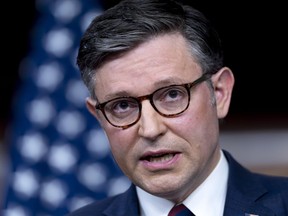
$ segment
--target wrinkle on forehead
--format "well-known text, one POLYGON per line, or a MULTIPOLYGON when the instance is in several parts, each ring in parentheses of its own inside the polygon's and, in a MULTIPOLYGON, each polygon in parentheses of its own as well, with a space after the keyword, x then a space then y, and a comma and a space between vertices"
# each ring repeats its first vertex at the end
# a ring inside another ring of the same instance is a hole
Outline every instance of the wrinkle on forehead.
POLYGON ((180 84, 192 81, 200 74, 200 67, 190 53, 188 48, 188 44, 180 34, 168 34, 159 36, 158 36, 140 45, 134 49, 107 62, 100 67, 96 74, 96 91, 99 97, 107 99, 115 96, 112 95, 127 94, 134 96, 139 96, 136 90, 143 91, 145 90, 149 93, 157 88, 173 84, 180 84))

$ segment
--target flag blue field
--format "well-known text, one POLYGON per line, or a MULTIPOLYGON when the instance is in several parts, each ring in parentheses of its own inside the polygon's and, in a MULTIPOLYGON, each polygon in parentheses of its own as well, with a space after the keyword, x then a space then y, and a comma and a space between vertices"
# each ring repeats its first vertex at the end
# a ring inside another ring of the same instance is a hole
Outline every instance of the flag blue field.
POLYGON ((126 189, 130 184, 129 180, 124 176, 115 163, 111 155, 108 143, 104 133, 97 122, 87 110, 85 106, 85 99, 88 95, 88 91, 80 79, 80 74, 75 64, 78 46, 81 36, 93 17, 101 13, 102 9, 101 4, 95 0, 56 0, 48 1, 42 0, 37 2, 38 18, 31 33, 31 49, 23 60, 20 67, 21 83, 14 100, 13 109, 13 120, 8 133, 9 157, 10 168, 7 178, 7 192, 5 190, 3 216, 61 216, 92 201, 116 194, 126 189))

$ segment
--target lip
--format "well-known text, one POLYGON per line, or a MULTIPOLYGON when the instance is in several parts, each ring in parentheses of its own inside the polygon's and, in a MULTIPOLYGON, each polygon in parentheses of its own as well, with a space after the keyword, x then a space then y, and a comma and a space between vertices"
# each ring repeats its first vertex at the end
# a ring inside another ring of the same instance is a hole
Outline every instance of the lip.
POLYGON ((180 158, 181 153, 180 152, 164 150, 160 150, 162 151, 146 152, 140 159, 140 161, 145 168, 151 171, 155 171, 166 170, 173 168, 176 164, 180 158))

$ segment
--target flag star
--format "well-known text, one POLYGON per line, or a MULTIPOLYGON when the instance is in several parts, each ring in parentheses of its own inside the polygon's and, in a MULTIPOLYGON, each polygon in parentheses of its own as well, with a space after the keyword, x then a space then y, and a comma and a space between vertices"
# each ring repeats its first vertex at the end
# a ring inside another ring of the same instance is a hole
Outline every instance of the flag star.
POLYGON ((81 5, 82 6, 80 2, 76 0, 63 0, 61 1, 57 1, 52 10, 52 13, 59 21, 60 22, 66 23, 70 21, 76 16, 80 13, 81 9, 81 5))
POLYGON ((61 66, 56 62, 50 62, 52 63, 47 63, 40 66, 35 77, 36 79, 36 81, 35 82, 38 87, 43 88, 51 92, 54 91, 61 82, 63 79, 63 72, 61 66))
POLYGON ((36 175, 36 174, 33 170, 29 169, 22 169, 15 172, 14 175, 13 187, 16 192, 21 196, 28 198, 34 196, 38 192, 39 186, 39 180, 36 175))
POLYGON ((62 134, 72 139, 73 138, 80 134, 85 128, 85 120, 83 116, 80 112, 76 111, 63 111, 59 113, 56 124, 57 130, 62 134))
POLYGON ((28 216, 31 214, 28 214, 28 212, 26 208, 13 204, 12 203, 9 209, 4 211, 4 215, 7 216, 28 216))
POLYGON ((44 135, 37 132, 33 133, 28 133, 24 135, 25 136, 19 138, 18 147, 19 145, 19 150, 22 155, 22 156, 26 158, 32 162, 37 162, 43 158, 47 151, 47 141, 44 136, 44 135))
POLYGON ((92 163, 94 164, 85 163, 87 164, 83 164, 79 167, 78 174, 79 181, 88 188, 92 190, 102 189, 103 190, 106 188, 102 186, 104 185, 104 184, 107 180, 107 175, 108 171, 106 167, 102 164, 98 163, 92 163))
POLYGON ((48 33, 44 41, 43 47, 44 47, 46 51, 56 56, 57 57, 62 57, 72 48, 73 42, 73 35, 70 31, 70 30, 64 28, 62 29, 54 29, 49 32, 48 33))
POLYGON ((77 154, 76 152, 71 145, 67 144, 54 144, 51 148, 48 157, 48 161, 49 165, 58 171, 63 172, 67 172, 73 168, 76 163, 77 158, 77 154))
POLYGON ((47 205, 52 208, 55 208, 61 205, 64 201, 67 195, 67 188, 65 184, 59 180, 55 179, 43 183, 42 187, 41 188, 41 192, 40 196, 43 202, 47 205))
POLYGON ((46 97, 42 98, 38 98, 31 101, 27 106, 27 115, 31 122, 35 123, 37 125, 44 127, 48 125, 54 116, 55 112, 55 108, 53 103, 50 98, 46 97))

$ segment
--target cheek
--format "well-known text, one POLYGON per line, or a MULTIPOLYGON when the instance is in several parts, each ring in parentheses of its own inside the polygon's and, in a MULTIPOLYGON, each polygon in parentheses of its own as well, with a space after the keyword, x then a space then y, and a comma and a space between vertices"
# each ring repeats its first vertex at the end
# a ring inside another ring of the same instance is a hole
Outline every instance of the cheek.
POLYGON ((126 175, 129 179, 133 173, 135 169, 135 157, 136 153, 135 146, 135 135, 127 130, 127 132, 124 130, 114 129, 112 130, 106 131, 107 136, 110 144, 111 152, 117 164, 120 168, 126 175))
POLYGON ((109 136, 108 135, 109 145, 110 143, 111 152, 113 156, 113 157, 118 165, 122 170, 126 170, 126 165, 125 163, 127 156, 128 158, 127 153, 128 149, 126 145, 126 142, 123 142, 121 139, 117 138, 118 136, 114 134, 109 136))
POLYGON ((204 108, 198 108, 200 109, 193 107, 195 108, 191 108, 181 115, 174 118, 168 119, 168 120, 170 123, 170 128, 175 128, 173 129, 180 132, 182 131, 183 132, 187 131, 190 133, 197 133, 197 131, 203 127, 205 127, 205 122, 209 121, 207 120, 208 116, 205 113, 204 108))
POLYGON ((211 105, 211 101, 203 101, 197 105, 191 106, 190 109, 181 116, 179 116, 176 118, 170 118, 170 130, 173 130, 174 133, 188 141, 189 143, 193 142, 196 145, 204 142, 210 141, 217 139, 218 127, 218 122, 217 115, 215 107, 211 105))
POLYGON ((112 153, 116 160, 120 159, 120 160, 124 158, 129 156, 129 152, 132 150, 133 144, 133 140, 134 140, 132 135, 124 130, 120 129, 110 128, 105 128, 105 129, 109 142, 112 153))

